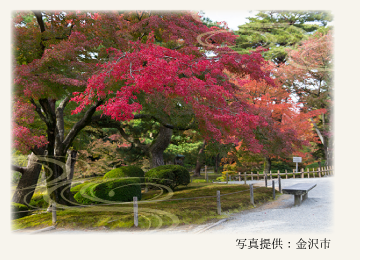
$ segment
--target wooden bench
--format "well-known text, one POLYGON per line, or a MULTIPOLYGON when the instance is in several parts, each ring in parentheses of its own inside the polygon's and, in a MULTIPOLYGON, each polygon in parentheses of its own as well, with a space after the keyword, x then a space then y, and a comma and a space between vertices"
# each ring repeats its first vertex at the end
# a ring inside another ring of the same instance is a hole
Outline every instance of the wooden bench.
POLYGON ((300 205, 302 201, 308 198, 308 192, 316 186, 316 184, 306 183, 299 183, 282 189, 283 194, 290 194, 294 195, 294 205, 300 205), (301 196, 303 196, 302 199, 301 201, 301 196))

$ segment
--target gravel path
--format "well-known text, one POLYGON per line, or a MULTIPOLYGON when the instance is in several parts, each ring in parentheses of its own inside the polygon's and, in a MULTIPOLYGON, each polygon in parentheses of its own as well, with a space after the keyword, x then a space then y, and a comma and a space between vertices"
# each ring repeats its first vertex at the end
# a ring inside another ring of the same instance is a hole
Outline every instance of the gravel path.
MULTIPOLYGON (((333 199, 333 186, 334 178, 330 177, 325 177, 321 178, 301 179, 282 179, 282 188, 298 183, 315 183, 318 185, 308 193, 308 198, 299 206, 294 206, 294 200, 293 195, 280 195, 277 200, 269 202, 256 208, 231 215, 224 221, 215 226, 216 222, 200 225, 189 225, 179 226, 168 231, 163 229, 156 230, 136 231, 84 230, 57 229, 40 233, 41 234, 68 234, 72 235, 79 234, 121 234, 125 235, 136 234, 153 235, 195 234, 199 233, 206 234, 226 234, 249 233, 260 233, 258 232, 275 233, 328 232, 332 231, 333 199)), ((247 185, 252 183, 256 186, 264 186, 264 181, 247 181, 247 185)), ((34 233, 32 232, 24 231, 14 233, 34 233)), ((244 182, 228 182, 234 184, 244 182)), ((274 187, 278 188, 277 180, 274 187)), ((273 182, 268 182, 269 187, 273 182)))
MULTIPOLYGON (((298 183, 315 183, 318 185, 308 193, 308 198, 299 206, 294 206, 294 202, 293 195, 282 195, 276 200, 256 208, 232 215, 229 220, 203 233, 209 234, 256 233, 260 232, 275 233, 291 233, 314 232, 330 232, 332 229, 333 203, 332 205, 333 195, 333 186, 334 178, 330 177, 322 178, 300 179, 293 179, 281 180, 282 188, 298 183)), ((279 187, 276 183, 274 187, 279 187)))

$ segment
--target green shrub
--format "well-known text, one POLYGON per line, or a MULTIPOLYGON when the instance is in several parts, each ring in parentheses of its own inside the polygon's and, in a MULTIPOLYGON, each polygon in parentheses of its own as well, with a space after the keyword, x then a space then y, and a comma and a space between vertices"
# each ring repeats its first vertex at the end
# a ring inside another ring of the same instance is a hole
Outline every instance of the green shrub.
POLYGON ((43 195, 41 194, 37 194, 39 195, 34 194, 29 204, 34 207, 43 208, 47 208, 49 205, 47 201, 45 200, 43 195))
POLYGON ((80 191, 82 187, 83 187, 90 182, 85 182, 80 184, 79 184, 73 187, 71 187, 70 192, 74 194, 80 191))
POLYGON ((108 172, 104 175, 103 179, 114 178, 136 177, 138 177, 144 182, 145 173, 144 172, 142 169, 136 166, 130 165, 131 166, 126 166, 114 169, 108 172))
POLYGON ((222 177, 225 182, 227 177, 227 176, 231 176, 233 180, 233 178, 236 174, 237 176, 237 172, 233 171, 223 171, 222 173, 222 177))
POLYGON ((140 187, 141 179, 133 177, 135 178, 124 178, 112 180, 108 180, 100 183, 91 183, 86 187, 82 188, 80 191, 75 194, 74 198, 78 203, 87 205, 91 204, 108 203, 108 202, 97 201, 98 199, 110 201, 121 202, 128 202, 132 201, 135 196, 141 201, 141 185, 140 187), (93 198, 87 198, 86 196, 89 196, 93 198))
POLYGON ((12 202, 11 205, 11 207, 12 219, 16 219, 21 218, 27 216, 29 212, 26 212, 30 209, 25 205, 21 204, 12 202))
POLYGON ((185 185, 185 186, 189 184, 191 179, 190 174, 188 170, 182 166, 178 165, 163 165, 152 169, 148 171, 145 175, 147 182, 165 185, 168 186, 172 189, 180 185, 185 185))
POLYGON ((101 183, 103 181, 103 177, 95 177, 95 178, 87 180, 82 183, 76 184, 72 183, 72 185, 71 190, 70 188, 71 193, 75 194, 81 190, 85 185, 92 183, 101 183))

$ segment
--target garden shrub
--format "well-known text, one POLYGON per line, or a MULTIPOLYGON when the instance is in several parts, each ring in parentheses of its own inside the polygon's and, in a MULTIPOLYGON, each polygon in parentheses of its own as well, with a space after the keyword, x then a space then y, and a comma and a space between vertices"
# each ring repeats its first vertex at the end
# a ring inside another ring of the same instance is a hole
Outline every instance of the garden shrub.
POLYGON ((223 182, 226 181, 226 177, 220 176, 222 177, 217 177, 216 180, 217 181, 223 182))
POLYGON ((91 197, 95 197, 99 199, 110 201, 121 202, 129 202, 133 200, 133 197, 137 197, 141 201, 141 185, 140 187, 141 180, 138 178, 132 177, 134 178, 126 178, 111 180, 109 180, 99 183, 92 184, 76 193, 74 197, 77 202, 81 204, 92 204, 107 203, 105 202, 100 202, 93 199, 88 198, 82 195, 86 195, 91 197))
POLYGON ((238 173, 234 171, 223 171, 222 174, 223 180, 226 181, 227 176, 231 176, 232 177, 236 175, 238 173))
POLYGON ((89 179, 85 181, 82 183, 77 184, 77 182, 73 183, 71 189, 70 188, 71 193, 75 194, 81 190, 85 185, 93 183, 102 183, 100 182, 104 181, 103 177, 94 177, 96 178, 89 179))
POLYGON ((145 173, 144 172, 142 169, 136 166, 131 165, 129 166, 125 166, 118 168, 112 170, 106 173, 103 178, 106 179, 111 178, 115 178, 134 177, 138 177, 144 182, 145 173))
POLYGON ((178 165, 163 165, 152 169, 148 171, 145 175, 147 182, 165 185, 168 186, 172 189, 180 185, 185 185, 185 186, 189 184, 191 179, 190 174, 188 170, 182 166, 178 165))
POLYGON ((11 205, 11 213, 12 219, 16 219, 21 218, 27 216, 29 212, 25 212, 29 210, 29 208, 25 205, 21 204, 12 202, 11 205))
POLYGON ((47 201, 44 198, 43 194, 37 194, 39 195, 34 194, 30 201, 29 205, 33 207, 43 208, 47 208, 49 205, 47 201))

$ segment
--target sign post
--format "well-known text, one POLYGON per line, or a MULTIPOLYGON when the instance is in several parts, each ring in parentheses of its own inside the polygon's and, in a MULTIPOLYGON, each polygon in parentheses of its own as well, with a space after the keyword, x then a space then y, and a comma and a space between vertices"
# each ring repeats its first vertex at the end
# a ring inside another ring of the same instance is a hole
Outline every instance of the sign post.
POLYGON ((302 162, 302 157, 293 157, 293 162, 296 162, 296 174, 298 171, 298 163, 302 162))

